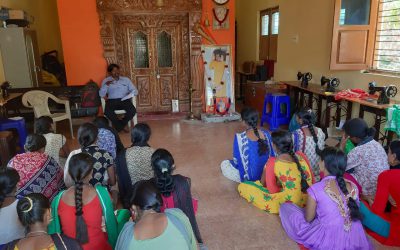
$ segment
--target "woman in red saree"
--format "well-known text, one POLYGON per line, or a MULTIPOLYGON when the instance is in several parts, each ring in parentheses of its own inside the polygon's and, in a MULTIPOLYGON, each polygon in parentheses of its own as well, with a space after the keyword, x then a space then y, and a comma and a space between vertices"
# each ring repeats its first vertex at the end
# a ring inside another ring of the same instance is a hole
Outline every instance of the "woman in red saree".
POLYGON ((59 165, 56 160, 44 153, 45 152, 46 140, 44 136, 36 134, 32 134, 27 137, 25 145, 25 153, 19 154, 12 158, 8 164, 8 167, 13 168, 18 171, 20 177, 20 181, 17 186, 18 190, 16 195, 20 195, 24 196, 31 193, 41 193, 49 199, 51 200, 58 192, 64 188, 63 175, 63 170, 59 165))

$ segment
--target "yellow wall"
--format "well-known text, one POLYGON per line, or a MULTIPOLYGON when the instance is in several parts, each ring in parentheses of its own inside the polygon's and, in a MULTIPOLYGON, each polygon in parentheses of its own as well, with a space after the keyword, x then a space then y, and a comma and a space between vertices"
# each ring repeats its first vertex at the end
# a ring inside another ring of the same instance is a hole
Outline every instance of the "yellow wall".
MULTIPOLYGON (((279 5, 280 11, 280 25, 278 47, 278 61, 275 68, 275 80, 295 80, 297 71, 310 71, 313 75, 313 82, 318 83, 322 75, 339 77, 341 81, 341 88, 356 88, 367 89, 368 83, 374 80, 380 85, 397 84, 400 89, 400 78, 377 76, 379 75, 364 74, 357 71, 329 71, 334 9, 334 0, 237 0, 236 16, 237 20, 238 43, 237 62, 239 67, 243 62, 249 60, 258 60, 259 12, 261 10, 279 5), (298 34, 299 39, 298 43, 293 42, 292 38, 298 34)), ((400 99, 399 93, 395 99, 400 99)))
MULTIPOLYGON (((0 0, 0 5, 8 8, 17 9, 22 9, 34 17, 34 22, 31 26, 32 29, 36 30, 37 34, 38 44, 40 56, 41 55, 46 52, 53 50, 57 50, 59 53, 59 60, 63 61, 62 47, 57 8, 57 4, 56 0, 0 0)), ((4 75, 3 68, 0 55, 0 83, 4 81, 4 75)))

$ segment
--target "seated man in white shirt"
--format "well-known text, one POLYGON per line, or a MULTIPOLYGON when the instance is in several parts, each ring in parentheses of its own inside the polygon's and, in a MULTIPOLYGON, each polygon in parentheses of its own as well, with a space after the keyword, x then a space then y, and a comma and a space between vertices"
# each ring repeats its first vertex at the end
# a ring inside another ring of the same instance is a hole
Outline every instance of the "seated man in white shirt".
POLYGON ((126 128, 127 125, 136 113, 136 109, 132 103, 131 97, 138 95, 138 91, 129 78, 120 76, 120 67, 115 64, 110 64, 107 69, 109 76, 103 80, 101 88, 99 92, 100 96, 104 98, 107 94, 107 97, 104 113, 107 118, 110 119, 115 129, 119 132, 123 130, 129 132, 126 128), (125 110, 126 113, 121 121, 115 113, 115 110, 125 110))

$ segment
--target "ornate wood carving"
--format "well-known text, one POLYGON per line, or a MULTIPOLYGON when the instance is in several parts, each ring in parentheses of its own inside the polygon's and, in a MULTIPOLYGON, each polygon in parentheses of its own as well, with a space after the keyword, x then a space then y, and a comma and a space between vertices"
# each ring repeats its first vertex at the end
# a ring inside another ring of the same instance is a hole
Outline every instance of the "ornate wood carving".
POLYGON ((156 0, 97 0, 97 6, 98 10, 103 11, 125 11, 129 10, 142 11, 183 11, 185 12, 198 11, 202 9, 202 0, 165 0, 165 5, 161 8, 156 5, 156 0))
POLYGON ((203 107, 202 99, 204 90, 201 56, 201 36, 194 31, 193 26, 201 20, 202 0, 165 0, 165 5, 161 9, 156 6, 156 0, 96 0, 101 29, 100 33, 104 51, 104 57, 108 63, 117 63, 121 65, 125 75, 130 76, 139 89, 138 110, 142 112, 171 110, 170 98, 179 99, 181 111, 187 111, 189 106, 189 81, 193 82, 194 91, 193 102, 195 111, 200 112, 203 107), (156 34, 163 31, 171 35, 174 67, 170 68, 163 68, 157 69, 156 34), (133 52, 134 47, 132 36, 138 31, 143 32, 149 41, 149 68, 139 69, 135 67, 133 52), (158 72, 161 76, 158 80, 156 76, 158 72), (155 101, 158 107, 154 107, 155 101))

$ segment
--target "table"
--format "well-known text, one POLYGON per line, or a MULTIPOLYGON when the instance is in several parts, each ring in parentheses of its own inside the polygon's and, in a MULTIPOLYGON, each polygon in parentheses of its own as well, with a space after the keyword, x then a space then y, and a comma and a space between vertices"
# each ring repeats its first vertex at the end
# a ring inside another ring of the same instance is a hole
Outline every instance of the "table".
POLYGON ((265 96, 268 94, 281 93, 286 93, 286 86, 281 84, 266 84, 263 82, 258 82, 246 81, 248 82, 242 84, 243 88, 244 102, 244 106, 248 107, 252 107, 258 110, 261 115, 262 113, 264 108, 264 104, 265 96))
POLYGON ((23 95, 23 93, 10 93, 8 97, 5 98, 1 97, 0 98, 0 117, 5 118, 7 117, 7 113, 6 104, 15 99, 23 95))
POLYGON ((284 81, 280 83, 288 85, 288 93, 293 90, 294 96, 294 101, 296 104, 295 112, 301 107, 304 106, 304 95, 308 94, 308 102, 305 106, 312 107, 313 95, 317 95, 317 126, 328 129, 330 121, 330 116, 331 108, 330 103, 335 103, 336 107, 336 116, 335 114, 336 126, 338 127, 340 123, 340 119, 342 116, 341 111, 344 107, 340 103, 344 101, 347 102, 346 113, 345 115, 347 120, 351 119, 353 103, 356 103, 360 105, 359 118, 364 118, 364 112, 372 113, 375 117, 374 127, 377 132, 375 136, 375 140, 381 140, 383 144, 385 140, 390 144, 394 134, 391 130, 382 134, 380 131, 380 127, 382 123, 386 122, 386 109, 400 102, 391 100, 389 104, 376 104, 377 99, 373 99, 370 101, 365 99, 345 97, 336 101, 334 97, 335 93, 331 93, 325 92, 323 88, 316 84, 309 84, 308 87, 303 87, 299 81, 284 81), (322 108, 322 99, 326 100, 325 124, 321 124, 322 108), (380 138, 378 137, 384 135, 380 138))
POLYGON ((349 97, 343 99, 347 101, 347 102, 352 103, 358 103, 360 106, 359 114, 359 118, 364 118, 364 113, 367 112, 371 113, 375 116, 375 120, 374 127, 376 130, 375 138, 376 140, 380 140, 384 142, 386 139, 388 146, 393 138, 394 132, 392 131, 386 131, 383 135, 380 131, 380 128, 381 124, 386 122, 386 109, 396 104, 399 104, 400 102, 392 100, 391 99, 389 104, 378 104, 376 103, 377 99, 375 97, 372 102, 364 99, 356 98, 347 98, 349 97), (381 139, 378 135, 382 135, 381 139))
MULTIPOLYGON (((292 91, 294 95, 294 101, 295 105, 294 112, 298 111, 302 107, 312 107, 313 100, 315 94, 317 102, 317 113, 316 111, 317 118, 316 125, 323 128, 328 128, 331 119, 330 115, 332 107, 330 105, 331 103, 335 103, 335 105, 339 105, 341 101, 336 101, 334 97, 335 93, 325 92, 325 88, 319 85, 310 83, 307 87, 303 87, 300 81, 284 81, 280 83, 288 85, 288 92, 289 96, 292 91), (324 124, 321 122, 323 110, 322 103, 323 105, 323 100, 326 100, 325 115, 325 120, 324 124), (308 95, 308 100, 304 104, 305 94, 308 95)), ((336 112, 336 125, 339 126, 341 116, 341 109, 337 107, 336 112)), ((351 119, 351 112, 347 112, 346 119, 351 119)), ((352 104, 348 102, 347 110, 351 109, 352 104)))
POLYGON ((236 74, 238 78, 237 81, 239 84, 239 94, 238 98, 241 99, 245 98, 244 97, 244 93, 243 84, 247 82, 249 80, 253 80, 255 78, 255 74, 253 73, 248 73, 240 71, 237 71, 236 74))

